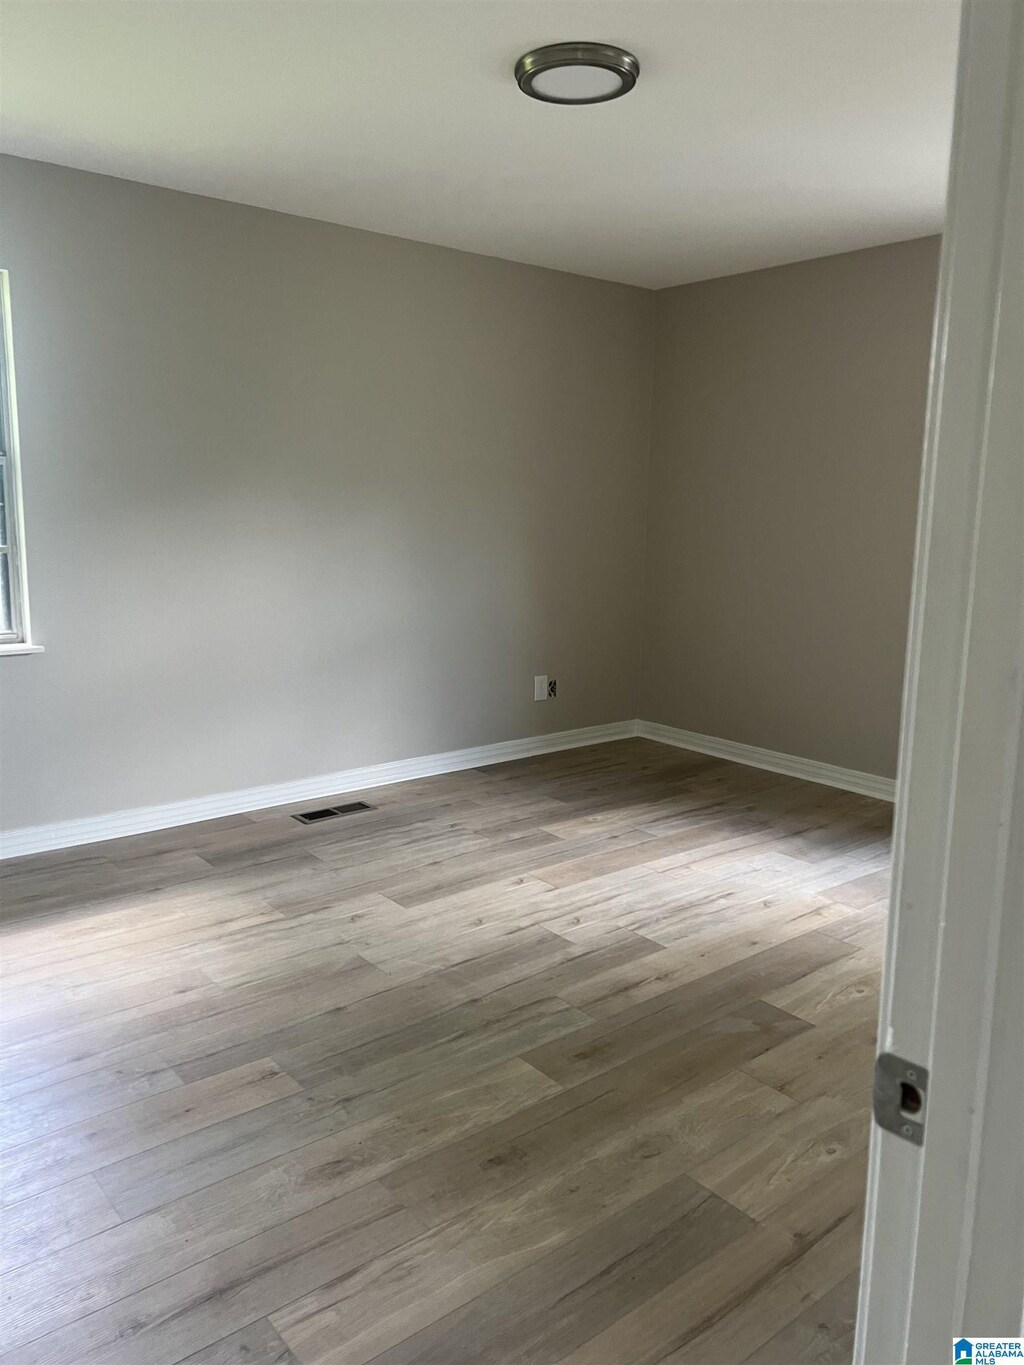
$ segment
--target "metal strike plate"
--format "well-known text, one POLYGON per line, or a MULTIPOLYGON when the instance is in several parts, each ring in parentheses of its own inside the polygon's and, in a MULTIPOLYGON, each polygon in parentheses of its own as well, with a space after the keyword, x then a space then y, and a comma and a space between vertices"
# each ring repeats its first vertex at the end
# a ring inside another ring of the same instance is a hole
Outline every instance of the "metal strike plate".
POLYGON ((882 1053, 876 1059, 873 1087, 873 1111, 876 1122, 884 1129, 918 1146, 923 1145, 927 1101, 928 1069, 890 1053, 882 1053))

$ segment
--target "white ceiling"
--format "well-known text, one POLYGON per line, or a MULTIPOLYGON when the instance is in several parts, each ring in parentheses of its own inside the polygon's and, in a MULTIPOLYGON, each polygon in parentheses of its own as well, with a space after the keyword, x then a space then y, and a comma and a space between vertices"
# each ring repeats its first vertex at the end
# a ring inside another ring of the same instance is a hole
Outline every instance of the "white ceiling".
POLYGON ((942 226, 959 7, 955 0, 325 0, 5 0, 3 8, 3 130, 5 151, 25 156, 459 248, 655 288, 932 233, 942 226), (587 108, 550 107, 522 96, 511 77, 516 57, 539 43, 583 38, 617 43, 636 52, 642 65, 638 87, 620 101, 587 108))

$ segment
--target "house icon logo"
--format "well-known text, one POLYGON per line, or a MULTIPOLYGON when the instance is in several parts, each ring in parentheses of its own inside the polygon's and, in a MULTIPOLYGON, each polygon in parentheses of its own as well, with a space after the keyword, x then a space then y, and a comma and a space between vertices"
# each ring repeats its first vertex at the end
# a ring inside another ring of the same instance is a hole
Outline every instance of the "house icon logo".
POLYGON ((953 1346, 953 1357, 954 1365, 972 1365, 973 1359, 973 1347, 971 1342, 966 1337, 955 1342, 953 1346))

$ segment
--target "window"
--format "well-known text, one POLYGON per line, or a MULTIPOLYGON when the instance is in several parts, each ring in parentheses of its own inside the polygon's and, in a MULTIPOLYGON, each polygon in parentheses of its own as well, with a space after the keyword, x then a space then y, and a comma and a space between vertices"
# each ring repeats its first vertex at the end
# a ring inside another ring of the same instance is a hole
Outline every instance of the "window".
POLYGON ((25 569, 21 490, 18 452, 9 286, 8 273, 0 270, 0 652, 22 652, 32 649, 25 569))

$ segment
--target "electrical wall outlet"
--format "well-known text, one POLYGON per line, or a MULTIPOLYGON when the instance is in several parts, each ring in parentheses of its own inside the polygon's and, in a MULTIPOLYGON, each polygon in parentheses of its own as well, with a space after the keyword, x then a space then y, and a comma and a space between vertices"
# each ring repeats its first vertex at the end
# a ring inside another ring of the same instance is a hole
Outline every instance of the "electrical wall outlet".
POLYGON ((547 687, 547 695, 549 699, 555 699, 557 695, 557 680, 552 678, 548 680, 547 687))
POLYGON ((534 680, 534 701, 543 701, 548 699, 548 679, 546 675, 535 675, 534 680))

